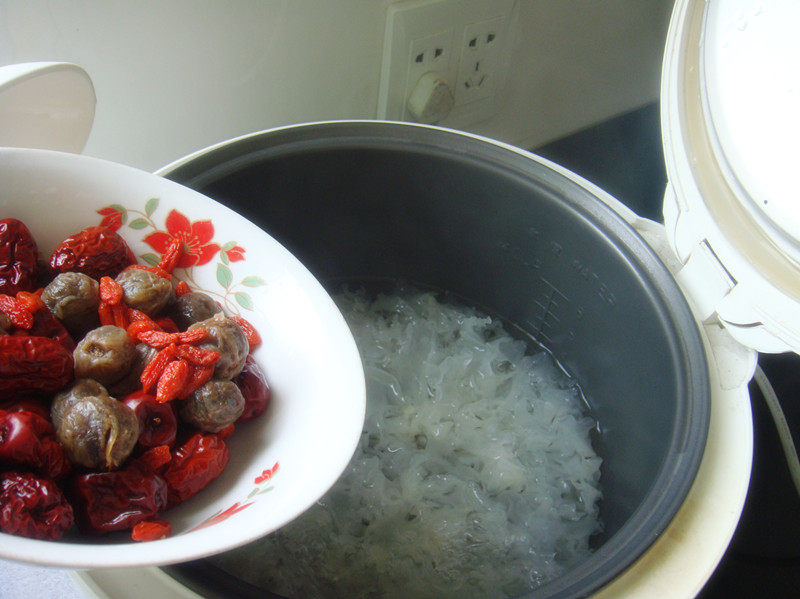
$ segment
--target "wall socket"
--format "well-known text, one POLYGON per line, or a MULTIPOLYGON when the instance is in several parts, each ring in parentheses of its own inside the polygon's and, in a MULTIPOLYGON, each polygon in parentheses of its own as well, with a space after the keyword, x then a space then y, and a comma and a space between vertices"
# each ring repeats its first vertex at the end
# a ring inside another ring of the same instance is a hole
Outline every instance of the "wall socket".
POLYGON ((388 6, 377 114, 378 119, 413 121, 406 102, 423 74, 433 71, 448 84, 455 101, 452 110, 439 124, 455 127, 464 127, 490 117, 495 111, 496 92, 504 77, 504 60, 510 49, 510 23, 514 0, 417 0, 394 3, 388 6))
POLYGON ((491 19, 470 24, 464 30, 459 49, 460 53, 459 67, 455 84, 455 97, 457 105, 461 105, 486 99, 493 94, 499 75, 499 48, 503 41, 501 30, 504 24, 501 16, 491 19))

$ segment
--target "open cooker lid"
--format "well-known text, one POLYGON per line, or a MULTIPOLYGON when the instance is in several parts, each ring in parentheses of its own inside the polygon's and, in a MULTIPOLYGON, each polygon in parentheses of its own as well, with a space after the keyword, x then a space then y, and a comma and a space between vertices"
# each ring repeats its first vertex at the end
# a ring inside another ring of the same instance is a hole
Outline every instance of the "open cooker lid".
POLYGON ((86 71, 73 64, 58 62, 35 62, 0 67, 0 146, 46 149, 77 153, 81 153, 89 136, 94 119, 96 100, 93 84, 86 71))
POLYGON ((662 75, 662 133, 670 188, 665 196, 664 215, 669 241, 684 267, 677 277, 703 318, 720 320, 737 340, 756 350, 768 352, 800 351, 800 188, 795 181, 800 157, 796 140, 800 139, 800 38, 794 30, 800 19, 800 4, 795 0, 677 0, 670 25, 662 75))

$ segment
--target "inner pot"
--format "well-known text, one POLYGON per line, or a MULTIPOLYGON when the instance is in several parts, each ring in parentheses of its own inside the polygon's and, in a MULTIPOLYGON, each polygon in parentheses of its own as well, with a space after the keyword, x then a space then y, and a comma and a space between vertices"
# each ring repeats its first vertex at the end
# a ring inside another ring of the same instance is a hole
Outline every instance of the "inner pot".
MULTIPOLYGON (((345 121, 294 126, 251 135, 221 144, 166 168, 161 174, 215 198, 256 223, 290 250, 324 283, 330 286, 341 280, 402 280, 424 287, 445 290, 513 324, 548 348, 581 386, 601 429, 594 447, 603 459, 601 517, 605 529, 592 554, 576 567, 534 592, 532 596, 583 596, 605 585, 632 564, 665 529, 683 502, 696 473, 706 442, 710 402, 706 358, 695 321, 676 282, 648 245, 581 180, 528 153, 484 139, 442 129, 397 123, 345 121)), ((167 568, 170 574, 207 595, 247 596, 248 588, 211 564, 196 563, 167 568)), ((256 596, 265 596, 263 590, 248 589, 256 596)))

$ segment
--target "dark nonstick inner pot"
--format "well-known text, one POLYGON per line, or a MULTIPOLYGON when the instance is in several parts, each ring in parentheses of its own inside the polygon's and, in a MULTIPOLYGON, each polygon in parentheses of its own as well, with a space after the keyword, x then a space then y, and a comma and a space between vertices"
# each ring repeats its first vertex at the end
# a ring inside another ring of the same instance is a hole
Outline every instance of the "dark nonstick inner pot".
MULTIPOLYGON (((606 528, 593 554, 578 566, 534 592, 535 596, 585 596, 615 578, 651 545, 673 518, 694 479, 705 445, 709 415, 709 391, 705 355, 699 334, 683 295, 665 267, 625 221, 584 186, 542 160, 500 144, 451 131, 398 123, 348 121, 294 126, 232 140, 165 170, 162 174, 217 199, 253 221, 295 254, 328 287, 341 280, 397 279, 453 293, 514 324, 546 346, 580 384, 601 427, 596 449, 603 459, 601 517, 606 528)), ((206 562, 167 568, 168 573, 208 595, 246 596, 247 587, 206 562)))

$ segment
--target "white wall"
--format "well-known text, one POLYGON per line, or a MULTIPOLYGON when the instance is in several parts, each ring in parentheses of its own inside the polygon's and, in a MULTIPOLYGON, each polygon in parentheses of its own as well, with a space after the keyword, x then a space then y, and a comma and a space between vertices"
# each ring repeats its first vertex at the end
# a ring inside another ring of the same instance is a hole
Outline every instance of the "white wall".
POLYGON ((503 90, 499 113, 491 121, 473 128, 478 132, 529 148, 536 146, 610 117, 654 101, 658 99, 661 63, 672 4, 672 0, 524 0, 518 3, 519 12, 509 78, 503 90))
MULTIPOLYGON (((241 134, 274 126, 314 120, 375 117, 387 0, 237 0, 232 2, 187 0, 88 1, 68 0, 0 0, 0 64, 40 60, 60 60, 78 63, 88 71, 95 84, 98 101, 95 123, 85 153, 152 170, 201 147, 241 134)), ((667 0, 518 0, 512 63, 496 117, 469 129, 528 148, 651 101, 657 98, 660 61, 671 2, 667 0)))

